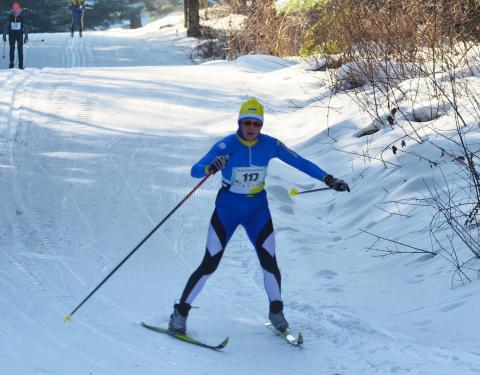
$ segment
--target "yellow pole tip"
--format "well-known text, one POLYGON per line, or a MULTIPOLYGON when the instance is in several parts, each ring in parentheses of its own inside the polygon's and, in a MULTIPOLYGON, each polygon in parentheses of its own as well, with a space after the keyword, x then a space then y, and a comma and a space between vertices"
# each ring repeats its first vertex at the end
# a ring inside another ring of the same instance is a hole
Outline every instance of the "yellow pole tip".
POLYGON ((298 195, 298 190, 296 188, 292 188, 290 191, 290 196, 294 197, 294 196, 298 195))
POLYGON ((69 314, 65 316, 64 320, 65 322, 70 321, 72 320, 72 316, 73 315, 69 314))

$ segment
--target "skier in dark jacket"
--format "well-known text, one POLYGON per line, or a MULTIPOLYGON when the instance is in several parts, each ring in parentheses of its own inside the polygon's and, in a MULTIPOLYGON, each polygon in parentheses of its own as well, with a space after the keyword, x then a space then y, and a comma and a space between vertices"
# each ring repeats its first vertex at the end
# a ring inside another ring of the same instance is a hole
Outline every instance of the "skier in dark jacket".
POLYGON ((83 20, 85 7, 84 2, 84 0, 72 0, 70 5, 69 7, 72 13, 71 34, 72 38, 74 35, 75 25, 78 25, 79 32, 79 36, 82 37, 83 27, 83 20))
POLYGON ((264 284, 270 304, 269 318, 273 326, 280 331, 285 331, 289 325, 283 313, 283 304, 281 296, 281 275, 276 261, 274 231, 265 190, 265 179, 269 162, 272 158, 277 158, 297 169, 326 184, 337 191, 350 191, 347 183, 330 175, 313 163, 301 157, 278 140, 260 132, 263 124, 263 107, 257 100, 252 98, 244 103, 240 109, 237 132, 217 142, 203 158, 191 168, 191 176, 198 178, 221 171, 222 179, 222 187, 217 196, 208 232, 205 256, 200 265, 189 278, 179 302, 175 304, 169 323, 169 330, 185 334, 187 317, 192 303, 200 292, 209 277, 217 269, 228 242, 239 225, 244 227, 250 240, 255 248, 264 275, 264 284))
POLYGON ((23 62, 23 44, 28 42, 28 30, 24 22, 24 17, 21 15, 22 11, 20 4, 18 2, 14 2, 11 7, 12 11, 7 24, 5 26, 3 36, 3 41, 6 42, 8 33, 9 38, 10 52, 10 61, 9 68, 14 68, 14 62, 15 44, 17 44, 18 56, 18 65, 19 69, 24 69, 23 62))

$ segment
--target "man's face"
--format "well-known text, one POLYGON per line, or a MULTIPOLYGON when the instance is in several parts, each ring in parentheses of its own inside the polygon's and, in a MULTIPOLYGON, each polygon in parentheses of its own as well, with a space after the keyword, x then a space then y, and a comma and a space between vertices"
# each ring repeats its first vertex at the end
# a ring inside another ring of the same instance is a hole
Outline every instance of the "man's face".
POLYGON ((246 119, 241 122, 241 128, 242 134, 245 139, 250 142, 256 139, 258 136, 261 130, 263 124, 259 121, 254 119, 246 119))

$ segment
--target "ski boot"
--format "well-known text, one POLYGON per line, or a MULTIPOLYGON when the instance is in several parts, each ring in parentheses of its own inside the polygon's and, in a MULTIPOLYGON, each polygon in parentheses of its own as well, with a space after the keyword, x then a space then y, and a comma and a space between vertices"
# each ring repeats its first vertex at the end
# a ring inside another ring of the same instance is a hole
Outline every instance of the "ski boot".
POLYGON ((191 307, 188 303, 179 303, 174 305, 174 310, 170 317, 168 328, 171 331, 177 333, 186 334, 186 323, 189 311, 191 307))
POLYGON ((15 68, 14 67, 14 63, 12 62, 11 61, 9 65, 9 69, 15 68))
POLYGON ((23 63, 20 63, 19 65, 19 69, 24 70, 24 68, 23 63))
POLYGON ((269 319, 273 326, 279 331, 284 332, 288 329, 289 325, 283 314, 283 302, 281 301, 272 301, 271 303, 270 301, 270 306, 269 319))

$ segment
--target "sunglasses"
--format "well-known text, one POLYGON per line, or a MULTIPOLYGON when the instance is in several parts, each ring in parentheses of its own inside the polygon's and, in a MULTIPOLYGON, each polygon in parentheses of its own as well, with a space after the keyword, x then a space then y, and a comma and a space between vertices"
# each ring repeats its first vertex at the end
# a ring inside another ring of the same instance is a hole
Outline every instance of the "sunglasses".
POLYGON ((261 122, 257 121, 244 120, 242 123, 243 125, 248 127, 253 125, 254 127, 258 128, 262 127, 263 124, 261 122))

